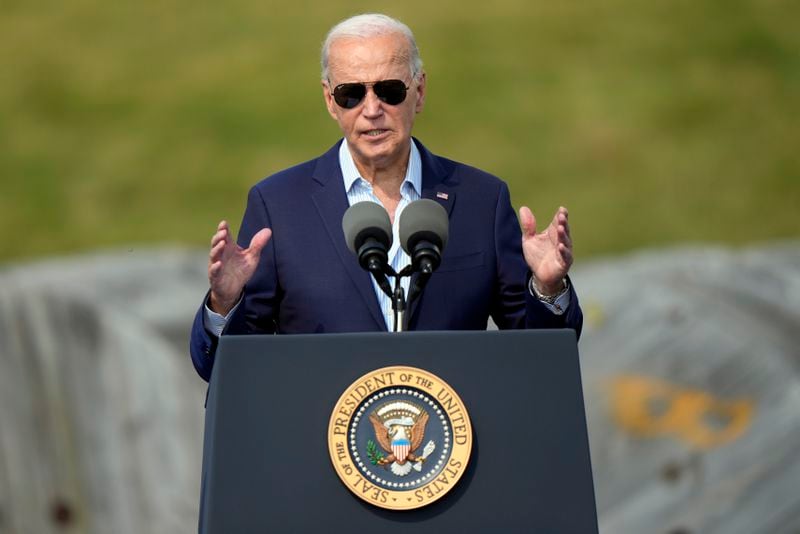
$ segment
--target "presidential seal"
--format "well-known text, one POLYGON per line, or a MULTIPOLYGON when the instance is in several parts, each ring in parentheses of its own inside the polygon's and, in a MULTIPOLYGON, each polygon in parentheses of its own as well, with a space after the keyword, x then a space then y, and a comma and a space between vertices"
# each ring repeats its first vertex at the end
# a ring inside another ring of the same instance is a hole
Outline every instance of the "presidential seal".
POLYGON ((359 378, 345 391, 335 406, 329 423, 328 436, 329 452, 335 471, 348 489, 366 502, 386 509, 407 510, 422 507, 439 499, 454 487, 465 471, 472 447, 472 430, 466 409, 460 398, 446 382, 429 372, 414 367, 396 366, 375 370, 359 378))

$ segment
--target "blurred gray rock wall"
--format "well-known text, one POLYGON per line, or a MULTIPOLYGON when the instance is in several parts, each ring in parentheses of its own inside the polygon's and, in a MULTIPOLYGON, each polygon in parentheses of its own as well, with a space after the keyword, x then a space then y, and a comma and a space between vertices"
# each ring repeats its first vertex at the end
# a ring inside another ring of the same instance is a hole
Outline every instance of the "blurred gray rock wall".
POLYGON ((0 533, 171 533, 196 531, 204 408, 205 383, 195 374, 188 356, 187 334, 193 311, 204 295, 205 261, 200 253, 167 250, 98 255, 6 268, 0 275, 0 487, 0 533))
POLYGON ((598 510, 602 533, 642 533, 797 534, 800 530, 800 243, 789 243, 734 251, 702 247, 647 252, 592 263, 577 269, 574 278, 586 316, 586 327, 579 345, 598 510))
MULTIPOLYGON (((572 275, 587 317, 580 352, 601 532, 610 533, 799 533, 800 524, 800 243, 786 243, 739 250, 700 247, 639 253, 577 266, 572 275)), ((0 278, 0 533, 171 533, 196 531, 199 493, 205 385, 192 369, 187 346, 189 325, 206 289, 206 252, 180 250, 135 250, 5 267, 0 278)))

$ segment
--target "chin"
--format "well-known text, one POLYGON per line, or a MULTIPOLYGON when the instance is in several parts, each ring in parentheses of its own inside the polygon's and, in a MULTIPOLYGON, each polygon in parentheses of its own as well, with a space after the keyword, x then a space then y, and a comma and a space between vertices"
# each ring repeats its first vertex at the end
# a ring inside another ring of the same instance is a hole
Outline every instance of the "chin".
POLYGON ((397 143, 393 140, 388 140, 377 145, 372 145, 368 143, 360 143, 356 144, 356 151, 365 159, 376 164, 383 162, 389 162, 399 157, 404 156, 399 152, 403 152, 403 147, 401 143, 397 143))
POLYGON ((354 147, 354 151, 358 158, 359 159, 373 163, 378 163, 388 158, 393 151, 380 147, 364 146, 360 144, 356 144, 354 147))

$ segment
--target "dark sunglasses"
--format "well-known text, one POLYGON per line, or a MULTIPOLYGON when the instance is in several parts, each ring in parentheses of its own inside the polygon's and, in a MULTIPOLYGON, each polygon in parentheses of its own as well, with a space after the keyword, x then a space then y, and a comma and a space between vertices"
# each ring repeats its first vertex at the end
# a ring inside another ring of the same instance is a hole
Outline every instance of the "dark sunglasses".
POLYGON ((338 85, 334 88, 332 95, 336 103, 343 108, 348 109, 352 109, 359 105, 366 95, 368 86, 371 86, 373 91, 378 99, 387 104, 392 106, 400 104, 405 100, 408 88, 403 81, 395 79, 366 83, 346 83, 338 85))

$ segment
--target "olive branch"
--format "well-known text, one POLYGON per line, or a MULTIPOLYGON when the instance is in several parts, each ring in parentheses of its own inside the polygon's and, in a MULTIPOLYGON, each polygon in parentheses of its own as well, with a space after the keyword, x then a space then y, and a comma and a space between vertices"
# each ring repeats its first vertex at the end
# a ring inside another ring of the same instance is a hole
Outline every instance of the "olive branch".
POLYGON ((386 456, 378 448, 376 444, 371 439, 367 441, 367 455, 372 465, 376 465, 386 456))

